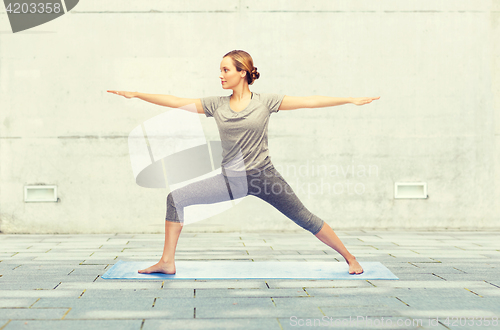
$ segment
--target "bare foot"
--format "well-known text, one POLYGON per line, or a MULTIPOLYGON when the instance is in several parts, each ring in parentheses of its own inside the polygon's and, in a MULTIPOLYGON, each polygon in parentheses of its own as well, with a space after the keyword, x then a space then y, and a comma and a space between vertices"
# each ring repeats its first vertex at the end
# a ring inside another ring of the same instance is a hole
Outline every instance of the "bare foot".
POLYGON ((158 263, 152 266, 142 270, 138 270, 138 273, 143 273, 145 274, 154 273, 175 274, 176 272, 175 266, 174 262, 164 262, 160 260, 158 263))
POLYGON ((354 258, 348 261, 347 260, 349 267, 349 274, 360 274, 364 272, 363 269, 356 259, 353 257, 354 258))

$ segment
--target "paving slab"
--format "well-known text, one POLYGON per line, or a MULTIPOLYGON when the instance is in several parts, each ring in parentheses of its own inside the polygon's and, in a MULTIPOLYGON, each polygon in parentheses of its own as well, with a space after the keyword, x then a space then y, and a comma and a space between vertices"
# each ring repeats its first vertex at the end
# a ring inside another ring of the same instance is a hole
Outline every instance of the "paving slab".
POLYGON ((181 320, 175 319, 164 320, 160 319, 152 320, 146 320, 143 326, 142 330, 163 329, 211 330, 228 329, 235 329, 258 330, 266 329, 273 330, 278 330, 282 329, 277 319, 275 318, 248 318, 226 319, 198 319, 185 319, 181 320))
POLYGON ((193 318, 193 310, 180 307, 180 305, 169 309, 155 309, 153 306, 151 309, 147 310, 110 309, 94 309, 90 310, 78 309, 71 310, 65 318, 65 320, 78 319, 110 320, 111 319, 132 320, 151 319, 174 318, 181 318, 188 319, 193 318))
POLYGON ((76 297, 81 296, 82 290, 61 290, 51 289, 43 290, 21 289, 15 289, 9 290, 2 287, 0 291, 0 299, 7 298, 32 298, 51 297, 55 298, 70 297, 76 297))
POLYGON ((119 299, 130 299, 130 297, 147 297, 151 299, 158 298, 158 297, 165 298, 193 298, 199 290, 187 288, 173 289, 165 289, 161 288, 155 289, 128 289, 112 290, 90 289, 86 289, 84 295, 82 295, 82 299, 104 299, 108 298, 119 299))
POLYGON ((249 298, 265 298, 288 297, 301 297, 308 296, 308 294, 305 290, 301 289, 241 289, 243 288, 235 289, 225 289, 195 289, 195 296, 198 298, 205 298, 209 297, 216 298, 230 297, 249 298))
POLYGON ((0 298, 0 308, 11 307, 9 308, 18 307, 22 307, 27 308, 31 306, 36 300, 32 298, 0 298))
POLYGON ((457 299, 470 299, 472 294, 468 289, 450 288, 439 289, 433 288, 409 288, 369 287, 362 288, 358 287, 356 288, 311 288, 303 289, 311 296, 317 297, 326 296, 357 296, 368 297, 372 295, 378 295, 388 297, 397 297, 402 299, 407 296, 418 296, 427 297, 442 296, 457 299))
POLYGON ((484 311, 490 311, 500 314, 500 302, 495 300, 483 299, 476 295, 472 295, 467 299, 451 299, 448 297, 443 297, 435 295, 423 296, 411 295, 413 296, 401 296, 401 299, 413 309, 422 310, 434 310, 438 311, 459 310, 469 310, 480 309, 484 311))
POLYGON ((116 281, 102 280, 94 282, 72 282, 62 283, 57 289, 62 291, 63 290, 84 288, 87 289, 113 290, 132 289, 157 289, 161 287, 163 281, 156 281, 152 280, 146 281, 116 281))
POLYGON ((344 307, 348 306, 353 307, 357 306, 366 308, 367 307, 381 307, 379 306, 394 308, 402 308, 404 304, 401 301, 394 297, 388 296, 383 296, 375 294, 368 294, 370 295, 356 296, 334 295, 328 296, 324 295, 320 296, 296 297, 277 297, 272 299, 277 307, 287 308, 304 306, 311 307, 313 306, 318 307, 344 307))
POLYGON ((242 288, 246 288, 265 289, 269 287, 266 284, 266 280, 176 280, 174 281, 165 281, 162 288, 167 289, 188 288, 195 289, 218 288, 228 288, 233 289, 242 288))
POLYGON ((94 299, 85 297, 85 294, 81 296, 69 298, 40 298, 31 308, 71 308, 72 310, 71 315, 74 315, 75 310, 134 310, 150 310, 153 304, 154 297, 145 297, 131 293, 124 299, 117 299, 113 297, 101 297, 98 299, 94 299))
POLYGON ((143 320, 72 320, 66 319, 64 320, 38 320, 16 321, 12 321, 3 329, 7 330, 24 329, 35 329, 68 330, 66 329, 77 330, 99 329, 108 330, 113 330, 117 329, 124 330, 135 330, 140 329, 143 322, 143 320))
MULTIPOLYGON (((446 318, 474 317, 481 318, 500 316, 500 253, 499 232, 465 231, 338 231, 336 233, 359 261, 379 261, 401 279, 392 281, 376 280, 236 280, 130 281, 104 280, 100 277, 119 260, 158 261, 162 253, 164 236, 159 234, 43 235, 0 235, 0 329, 81 329, 85 328, 122 329, 156 329, 161 328, 184 329, 295 329, 299 326, 290 318, 331 321, 355 317, 390 320, 392 324, 364 324, 362 329, 467 329, 467 327, 443 323, 446 318), (422 320, 427 322, 419 325, 400 322, 422 320), (438 317, 440 322, 433 327, 428 322, 438 317)), ((205 233, 187 232, 181 234, 175 260, 231 260, 236 262, 275 261, 304 261, 345 262, 338 253, 307 233, 205 233)))
POLYGON ((18 308, 20 307, 12 308, 7 308, 9 307, 0 309, 2 319, 3 318, 13 320, 51 319, 61 319, 68 312, 69 308, 18 308))
POLYGON ((28 278, 21 282, 18 280, 8 280, 2 281, 2 288, 10 290, 46 290, 55 289, 62 282, 56 279, 54 280, 36 280, 38 279, 33 280, 28 278))

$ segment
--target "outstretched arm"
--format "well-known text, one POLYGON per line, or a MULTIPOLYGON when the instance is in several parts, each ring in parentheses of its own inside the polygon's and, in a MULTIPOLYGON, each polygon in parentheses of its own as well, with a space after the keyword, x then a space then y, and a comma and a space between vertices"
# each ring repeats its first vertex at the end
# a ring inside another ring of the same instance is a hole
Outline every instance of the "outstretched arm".
POLYGON ((380 98, 381 97, 367 97, 355 98, 351 97, 347 98, 336 97, 318 96, 297 97, 285 95, 278 110, 291 110, 303 108, 319 108, 335 106, 350 103, 358 105, 362 105, 371 102, 380 98))
POLYGON ((174 96, 170 95, 156 94, 149 94, 145 93, 135 92, 118 91, 108 90, 107 92, 123 96, 127 98, 138 98, 148 102, 163 106, 174 108, 181 108, 188 111, 196 113, 203 114, 204 112, 200 99, 181 98, 174 96))

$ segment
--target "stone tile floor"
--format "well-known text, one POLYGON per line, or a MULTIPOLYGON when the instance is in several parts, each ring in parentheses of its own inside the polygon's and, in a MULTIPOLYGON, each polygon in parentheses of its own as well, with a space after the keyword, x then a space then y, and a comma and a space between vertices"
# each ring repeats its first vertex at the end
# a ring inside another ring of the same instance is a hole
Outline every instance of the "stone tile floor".
MULTIPOLYGON (((104 280, 100 277, 118 260, 157 262, 162 252, 164 234, 38 235, 0 235, 0 329, 282 329, 313 328, 360 329, 500 329, 500 231, 368 231, 336 231, 339 237, 359 261, 379 261, 391 270, 400 280, 194 280, 136 281, 104 280)), ((238 262, 281 261, 310 261, 345 262, 341 256, 309 233, 203 233, 183 232, 178 243, 176 260, 230 260, 238 262)))

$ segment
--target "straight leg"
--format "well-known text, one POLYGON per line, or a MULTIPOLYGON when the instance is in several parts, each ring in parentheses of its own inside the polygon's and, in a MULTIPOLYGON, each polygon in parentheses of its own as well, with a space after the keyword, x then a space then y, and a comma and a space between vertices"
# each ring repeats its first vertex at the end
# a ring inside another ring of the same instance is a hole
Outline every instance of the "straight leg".
POLYGON ((349 274, 359 274, 363 273, 363 269, 356 259, 347 249, 338 237, 330 226, 325 222, 322 228, 315 236, 321 241, 335 250, 343 256, 349 266, 349 274))
POLYGON ((350 274, 359 274, 363 273, 363 269, 356 259, 347 249, 330 226, 307 209, 296 195, 283 177, 279 173, 276 169, 272 168, 264 171, 261 175, 250 178, 249 187, 249 193, 267 202, 272 205, 278 210, 292 220, 298 225, 314 234, 321 241, 335 250, 342 255, 348 264, 350 274))

